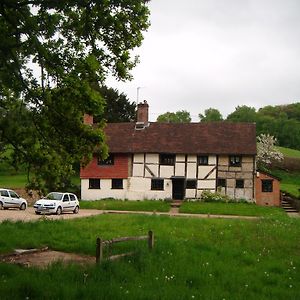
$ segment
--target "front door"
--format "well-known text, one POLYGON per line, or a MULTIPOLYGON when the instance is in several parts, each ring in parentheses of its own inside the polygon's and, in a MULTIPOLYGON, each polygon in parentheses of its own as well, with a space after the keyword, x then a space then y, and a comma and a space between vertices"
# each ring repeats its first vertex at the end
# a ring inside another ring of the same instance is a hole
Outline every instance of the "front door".
POLYGON ((176 200, 183 200, 185 195, 185 179, 183 178, 173 178, 172 181, 172 198, 176 200))

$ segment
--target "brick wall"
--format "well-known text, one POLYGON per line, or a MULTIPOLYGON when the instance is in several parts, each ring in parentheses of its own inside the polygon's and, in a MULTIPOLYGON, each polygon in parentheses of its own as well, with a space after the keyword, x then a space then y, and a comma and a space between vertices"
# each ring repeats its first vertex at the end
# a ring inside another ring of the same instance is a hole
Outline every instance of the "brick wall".
POLYGON ((104 179, 115 178, 128 178, 128 155, 126 154, 114 154, 114 165, 98 165, 97 160, 98 162, 97 157, 94 157, 92 161, 84 168, 81 169, 80 176, 81 179, 96 178, 104 179))
POLYGON ((255 178, 256 184, 256 204, 264 206, 280 206, 280 181, 266 174, 259 172, 259 176, 255 178), (273 180, 273 191, 271 192, 262 192, 262 180, 266 180, 265 179, 269 180, 273 180))

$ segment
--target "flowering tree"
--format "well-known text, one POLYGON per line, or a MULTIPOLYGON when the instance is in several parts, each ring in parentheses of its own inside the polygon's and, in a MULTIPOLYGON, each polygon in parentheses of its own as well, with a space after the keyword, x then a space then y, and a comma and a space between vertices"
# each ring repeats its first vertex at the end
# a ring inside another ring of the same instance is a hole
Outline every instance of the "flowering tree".
POLYGON ((257 164, 262 167, 270 165, 273 161, 279 161, 283 160, 283 155, 280 151, 275 148, 275 145, 277 140, 275 137, 268 134, 260 134, 257 138, 257 164))

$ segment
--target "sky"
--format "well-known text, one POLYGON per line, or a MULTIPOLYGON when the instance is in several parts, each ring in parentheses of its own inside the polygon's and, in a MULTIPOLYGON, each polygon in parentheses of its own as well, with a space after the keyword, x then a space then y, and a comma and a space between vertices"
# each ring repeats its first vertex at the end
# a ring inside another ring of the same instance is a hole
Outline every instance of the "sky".
POLYGON ((149 106, 150 120, 155 121, 157 116, 168 111, 173 112, 180 110, 186 110, 190 112, 193 121, 199 121, 198 114, 211 107, 219 109, 224 117, 235 110, 238 105, 245 105, 258 108, 268 105, 276 105, 300 102, 300 0, 152 0, 149 5, 151 26, 145 34, 143 44, 137 51, 140 62, 131 73, 135 79, 129 82, 117 82, 111 78, 107 81, 107 85, 125 93, 132 102, 147 100, 149 106))

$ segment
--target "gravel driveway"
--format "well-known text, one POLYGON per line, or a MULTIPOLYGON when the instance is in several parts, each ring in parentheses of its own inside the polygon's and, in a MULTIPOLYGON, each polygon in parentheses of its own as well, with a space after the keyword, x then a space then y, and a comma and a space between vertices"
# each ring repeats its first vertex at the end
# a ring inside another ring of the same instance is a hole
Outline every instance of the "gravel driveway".
MULTIPOLYGON (((44 217, 43 215, 36 215, 33 207, 29 207, 24 211, 23 211, 16 209, 0 210, 0 222, 5 221, 3 220, 18 221, 30 221, 37 220, 44 217)), ((98 215, 104 213, 100 210, 90 209, 81 209, 78 214, 73 214, 72 212, 64 213, 63 214, 58 216, 56 215, 45 215, 47 219, 52 219, 56 220, 61 219, 69 219, 86 217, 96 215, 98 215)))

